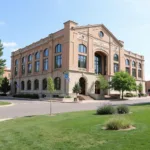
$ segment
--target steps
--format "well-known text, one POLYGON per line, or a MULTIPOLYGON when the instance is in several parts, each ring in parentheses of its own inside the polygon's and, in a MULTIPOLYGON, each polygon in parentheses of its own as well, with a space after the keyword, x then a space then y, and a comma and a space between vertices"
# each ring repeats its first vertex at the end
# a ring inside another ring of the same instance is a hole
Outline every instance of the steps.
POLYGON ((79 100, 95 100, 89 96, 85 95, 81 95, 81 94, 78 96, 79 100))

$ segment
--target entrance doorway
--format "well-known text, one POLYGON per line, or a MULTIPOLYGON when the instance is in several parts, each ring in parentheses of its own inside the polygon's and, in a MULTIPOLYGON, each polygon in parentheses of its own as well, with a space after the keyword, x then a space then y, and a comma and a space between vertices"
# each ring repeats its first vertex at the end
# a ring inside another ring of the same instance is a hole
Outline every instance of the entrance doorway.
POLYGON ((79 84, 81 88, 81 90, 80 94, 81 94, 85 95, 86 93, 86 82, 84 78, 82 76, 79 80, 79 84))

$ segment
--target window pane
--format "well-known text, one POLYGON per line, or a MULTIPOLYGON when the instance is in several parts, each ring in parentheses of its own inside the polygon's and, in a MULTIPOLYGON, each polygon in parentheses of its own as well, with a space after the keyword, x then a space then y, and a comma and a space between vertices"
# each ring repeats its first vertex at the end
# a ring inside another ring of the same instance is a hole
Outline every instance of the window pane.
POLYGON ((81 68, 86 68, 86 56, 80 55, 78 57, 78 67, 81 68))
POLYGON ((55 68, 61 68, 62 64, 62 56, 61 55, 57 55, 56 57, 55 55, 55 68))
POLYGON ((119 72, 119 64, 114 63, 114 73, 117 72, 119 72))
POLYGON ((39 72, 40 68, 40 63, 41 62, 37 61, 35 63, 35 72, 39 72))
POLYGON ((81 53, 87 53, 87 49, 85 45, 81 44, 80 44, 78 48, 78 51, 81 53))
POLYGON ((43 70, 48 70, 48 59, 44 59, 44 64, 43 62, 44 67, 43 65, 43 70))
POLYGON ((132 69, 132 76, 135 77, 136 77, 136 69, 132 69))

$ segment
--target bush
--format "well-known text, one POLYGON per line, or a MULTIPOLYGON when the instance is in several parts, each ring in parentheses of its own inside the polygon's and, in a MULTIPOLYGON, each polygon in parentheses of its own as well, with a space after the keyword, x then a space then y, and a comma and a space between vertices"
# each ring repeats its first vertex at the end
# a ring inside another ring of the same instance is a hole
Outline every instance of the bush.
POLYGON ((129 109, 127 105, 121 105, 117 107, 117 113, 120 114, 124 114, 129 113, 129 109))
POLYGON ((72 97, 68 95, 66 96, 64 97, 66 98, 70 98, 72 97))
POLYGON ((130 121, 123 118, 113 118, 109 120, 108 121, 105 125, 106 129, 109 130, 113 130, 126 129, 130 127, 131 127, 131 122, 130 121))
POLYGON ((143 97, 146 97, 147 95, 148 94, 141 93, 142 98, 143 97))
POLYGON ((134 94, 130 93, 127 93, 126 92, 125 97, 134 97, 134 94))
POLYGON ((38 99, 39 99, 39 95, 37 94, 17 94, 13 95, 13 97, 24 98, 38 99))
POLYGON ((98 108, 97 110, 97 114, 100 115, 113 114, 117 111, 116 110, 112 105, 105 105, 103 106, 98 108))

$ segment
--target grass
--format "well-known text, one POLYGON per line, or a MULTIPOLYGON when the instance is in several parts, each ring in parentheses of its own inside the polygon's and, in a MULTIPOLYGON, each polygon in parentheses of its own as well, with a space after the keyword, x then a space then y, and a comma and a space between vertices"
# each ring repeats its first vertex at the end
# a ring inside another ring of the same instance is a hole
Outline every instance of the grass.
POLYGON ((40 116, 26 117, 8 121, 0 123, 0 150, 101 150, 146 150, 150 150, 150 121, 149 117, 150 111, 150 105, 145 105, 141 106, 133 106, 129 109, 134 113, 130 114, 122 115, 120 116, 132 121, 137 129, 129 131, 119 131, 101 130, 107 120, 113 117, 112 115, 94 115, 95 111, 89 111, 68 113, 60 114, 52 117, 48 116, 40 116))
POLYGON ((7 105, 12 104, 10 102, 6 102, 0 101, 0 106, 3 105, 7 105))

